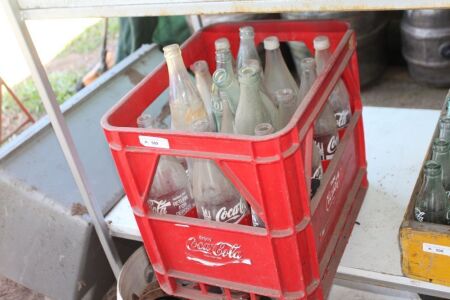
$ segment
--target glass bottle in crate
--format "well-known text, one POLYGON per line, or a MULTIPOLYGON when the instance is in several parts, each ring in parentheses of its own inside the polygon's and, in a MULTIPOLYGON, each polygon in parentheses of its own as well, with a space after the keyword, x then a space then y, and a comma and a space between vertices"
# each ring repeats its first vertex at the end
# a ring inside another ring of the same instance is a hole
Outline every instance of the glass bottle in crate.
POLYGON ((238 106, 240 94, 240 88, 239 83, 233 74, 224 69, 217 69, 213 75, 213 81, 215 85, 219 88, 219 95, 223 101, 228 102, 230 108, 234 116, 238 106))
MULTIPOLYGON (((232 223, 240 223, 244 217, 248 214, 248 209, 247 204, 233 185, 223 174, 214 161, 206 159, 192 159, 193 192, 198 216, 203 219, 221 222, 232 223)), ((209 127, 208 122, 204 120, 194 122, 191 128, 193 132, 209 132, 209 127)))
MULTIPOLYGON (((162 214, 166 214, 195 216, 194 201, 188 177, 185 169, 179 161, 175 157, 167 156, 160 156, 153 179, 152 185, 148 196, 147 203, 153 213, 162 214)), ((149 115, 143 114, 137 120, 138 127, 143 128, 157 128, 155 120, 149 115)))
POLYGON ((185 67, 181 54, 181 51, 178 44, 172 44, 163 48, 164 54, 167 64, 169 75, 169 101, 172 121, 171 128, 177 130, 189 130, 194 122, 200 120, 204 120, 208 121, 208 115, 198 90, 192 81, 185 67))
MULTIPOLYGON (((256 136, 263 136, 271 134, 275 131, 272 125, 268 123, 261 123, 257 125, 256 124, 255 130, 254 132, 256 136)), ((263 220, 251 209, 252 219, 252 225, 255 227, 259 227, 264 228, 265 224, 263 220)))
POLYGON ((246 60, 253 59, 257 60, 261 67, 261 61, 256 48, 254 38, 254 28, 250 26, 247 26, 239 28, 240 42, 237 59, 237 72, 243 67, 246 60))
POLYGON ((205 60, 200 60, 193 63, 190 68, 195 75, 196 86, 199 92, 205 107, 211 127, 212 131, 217 131, 212 110, 211 93, 212 80, 208 65, 205 60))
POLYGON ((439 139, 435 139, 432 146, 433 153, 432 154, 432 160, 436 161, 441 165, 442 173, 442 183, 444 188, 448 196, 450 193, 450 145, 447 141, 439 139))
MULTIPOLYGON (((351 111, 349 94, 345 85, 341 79, 339 79, 335 87, 331 93, 329 99, 330 105, 333 110, 336 120, 339 129, 347 126, 349 124, 351 115, 351 111)), ((329 62, 331 57, 330 49, 330 43, 328 37, 324 36, 318 36, 313 41, 315 52, 315 58, 317 66, 317 74, 321 74, 329 62)))
POLYGON ((212 112, 214 117, 215 125, 216 128, 218 132, 221 132, 221 127, 223 112, 223 101, 219 93, 219 88, 213 83, 211 87, 211 96, 212 112))
POLYGON ((216 69, 223 68, 231 71, 236 74, 236 63, 230 49, 230 44, 228 39, 226 38, 220 38, 215 41, 216 59, 216 69), (229 60, 225 60, 217 59, 218 58, 217 54, 224 53, 226 53, 221 57, 228 58, 229 56, 229 60))
MULTIPOLYGON (((319 151, 321 160, 331 160, 337 148, 339 142, 339 138, 337 126, 332 109, 327 101, 324 105, 320 114, 314 125, 314 140, 319 151)), ((315 61, 311 58, 304 58, 301 62, 302 73, 301 76, 301 84, 299 94, 299 102, 303 101, 304 98, 312 86, 316 79, 315 61)))
POLYGON ((233 134, 234 132, 234 116, 227 101, 222 102, 223 108, 223 113, 221 121, 221 126, 220 132, 223 133, 233 134))
POLYGON ((442 169, 440 164, 432 160, 425 162, 423 182, 420 190, 417 196, 414 211, 415 219, 420 222, 427 222, 439 224, 447 224, 448 220, 448 210, 449 208, 448 199, 442 183, 442 169))
POLYGON ((298 95, 298 88, 297 84, 291 74, 285 62, 280 49, 280 44, 278 38, 274 36, 270 36, 264 39, 265 57, 265 61, 264 84, 265 88, 269 95, 273 100, 276 100, 275 91, 282 89, 291 89, 296 99, 298 95))
POLYGON ((240 94, 240 98, 235 117, 235 133, 239 134, 254 135, 254 131, 257 124, 264 123, 271 123, 271 119, 262 99, 260 89, 260 82, 261 80, 257 69, 250 67, 245 67, 239 70, 240 94))
POLYGON ((291 88, 287 88, 285 89, 280 89, 275 91, 274 95, 279 107, 278 106, 279 115, 280 129, 284 127, 288 124, 296 110, 297 106, 297 94, 296 96, 291 88))
POLYGON ((450 117, 442 117, 439 122, 439 128, 440 130, 439 134, 439 138, 448 141, 446 142, 450 142, 450 117))

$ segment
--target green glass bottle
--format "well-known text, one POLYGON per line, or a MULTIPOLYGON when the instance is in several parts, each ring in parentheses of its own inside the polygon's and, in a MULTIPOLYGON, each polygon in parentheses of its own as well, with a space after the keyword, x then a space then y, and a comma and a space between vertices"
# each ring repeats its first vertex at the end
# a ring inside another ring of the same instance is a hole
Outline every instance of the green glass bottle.
POLYGON ((254 135, 254 131, 257 124, 264 123, 271 123, 270 115, 268 113, 263 103, 260 91, 260 82, 261 80, 257 69, 253 67, 244 67, 239 70, 240 94, 240 98, 235 117, 235 133, 249 135, 254 135))
POLYGON ((437 139, 433 142, 432 149, 433 151, 432 156, 432 160, 436 161, 441 165, 442 173, 442 183, 444 188, 448 195, 450 192, 450 143, 444 140, 437 139))
POLYGON ((447 222, 448 199, 442 184, 442 170, 440 164, 432 160, 430 160, 425 163, 424 172, 424 176, 422 186, 417 196, 414 212, 415 219, 420 222, 427 222, 439 224, 446 224, 447 222))
POLYGON ((450 142, 450 117, 443 117, 440 119, 439 128, 440 126, 439 138, 448 141, 446 142, 450 142))

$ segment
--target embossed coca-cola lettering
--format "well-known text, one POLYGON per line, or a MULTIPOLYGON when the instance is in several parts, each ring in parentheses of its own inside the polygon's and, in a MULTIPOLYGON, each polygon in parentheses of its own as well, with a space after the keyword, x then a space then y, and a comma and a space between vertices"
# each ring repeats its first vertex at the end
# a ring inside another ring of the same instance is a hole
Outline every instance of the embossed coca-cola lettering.
POLYGON ((340 186, 340 172, 337 172, 332 178, 330 182, 331 189, 329 191, 326 197, 326 211, 328 211, 331 207, 333 204, 336 197, 336 194, 340 186))
MULTIPOLYGON (((214 207, 210 207, 206 206, 201 207, 201 211, 203 219, 231 223, 238 223, 241 219, 247 212, 247 206, 244 200, 241 198, 236 204, 235 206, 228 208, 224 206, 218 209, 219 210, 214 210, 214 207)), ((224 202, 227 203, 227 201, 224 202)))
POLYGON ((188 259, 210 266, 219 266, 229 264, 241 263, 246 264, 251 264, 250 259, 245 259, 244 260, 240 244, 221 241, 215 242, 210 238, 195 237, 191 237, 186 240, 187 257, 188 259), (199 254, 203 257, 198 257, 195 253, 199 254))
POLYGON ((336 135, 326 135, 324 136, 318 136, 314 137, 315 142, 318 148, 319 148, 319 152, 321 157, 321 160, 330 160, 333 158, 335 151, 336 153, 337 146, 339 142, 339 137, 336 135))
POLYGON ((193 207, 193 201, 189 192, 185 188, 181 188, 164 195, 156 197, 150 196, 148 203, 153 213, 163 214, 186 215, 193 207))

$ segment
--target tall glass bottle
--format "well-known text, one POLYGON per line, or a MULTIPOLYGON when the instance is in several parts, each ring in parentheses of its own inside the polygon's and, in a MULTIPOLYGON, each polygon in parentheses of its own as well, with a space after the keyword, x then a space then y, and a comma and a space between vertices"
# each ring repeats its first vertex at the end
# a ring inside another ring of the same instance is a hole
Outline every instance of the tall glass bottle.
POLYGON ((280 44, 278 38, 274 36, 270 36, 264 39, 265 56, 265 60, 264 85, 266 90, 271 98, 275 100, 275 91, 282 89, 291 89, 296 99, 298 95, 298 88, 297 84, 291 74, 285 62, 280 49, 280 44))
POLYGON ((223 112, 223 101, 221 97, 220 96, 219 88, 213 83, 211 87, 211 97, 212 111, 214 118, 216 128, 218 132, 221 132, 221 127, 223 112))
POLYGON ((245 67, 239 70, 240 94, 240 98, 235 117, 235 133, 240 134, 253 135, 256 125, 260 123, 271 123, 270 116, 262 101, 260 90, 260 77, 257 70, 252 67, 245 67))
MULTIPOLYGON (((255 130, 254 132, 256 136, 263 136, 271 134, 275 131, 272 125, 268 123, 261 123, 257 125, 256 124, 255 130)), ((259 227, 264 228, 265 224, 263 220, 254 212, 253 208, 251 209, 252 219, 252 225, 255 227, 259 227)))
MULTIPOLYGON (((333 110, 336 120, 339 129, 347 126, 349 124, 351 115, 351 110, 348 92, 342 80, 343 79, 339 79, 336 85, 329 98, 330 105, 333 110)), ((325 67, 329 61, 331 56, 330 49, 329 51, 330 43, 328 37, 324 36, 319 36, 314 39, 313 43, 315 50, 315 58, 317 66, 317 73, 320 74, 324 71, 325 67)))
POLYGON ((196 86, 199 92, 204 104, 206 110, 211 127, 212 131, 217 131, 212 110, 211 92, 212 80, 208 65, 205 60, 200 60, 193 63, 190 68, 194 72, 195 76, 196 86))
POLYGON ((240 94, 240 88, 239 83, 233 74, 224 69, 217 69, 213 75, 213 81, 215 85, 219 88, 219 94, 223 101, 227 101, 231 110, 234 116, 236 112, 238 106, 240 94))
POLYGON ((443 186, 448 196, 450 193, 450 146, 449 142, 440 139, 436 139, 433 143, 432 148, 433 151, 432 156, 432 160, 436 161, 441 165, 442 173, 442 180, 443 186))
POLYGON ((223 133, 233 134, 234 132, 234 116, 227 101, 223 101, 223 113, 221 123, 221 128, 220 132, 223 133))
POLYGON ((172 129, 179 130, 190 130, 191 125, 198 120, 208 120, 208 115, 202 100, 198 91, 191 79, 186 69, 182 58, 180 49, 178 44, 172 44, 163 48, 164 54, 166 60, 169 73, 169 102, 170 106, 172 123, 171 124, 172 129))
POLYGON ((228 67, 228 61, 224 61, 224 62, 221 61, 217 62, 217 52, 221 53, 225 53, 229 54, 230 60, 229 59, 229 64, 233 73, 236 73, 236 63, 233 56, 231 52, 229 40, 226 38, 220 38, 215 41, 216 58, 217 66, 216 64, 216 69, 221 68, 227 69, 228 71, 227 65, 228 67), (226 62, 227 66, 221 65, 221 64, 226 62))
POLYGON ((442 170, 440 164, 432 160, 425 162, 423 183, 416 199, 414 212, 416 220, 420 222, 427 222, 439 224, 447 224, 448 220, 448 214, 447 212, 449 207, 448 203, 448 199, 442 184, 442 170))
MULTIPOLYGON (((228 179, 223 174, 214 161, 206 159, 194 159, 192 168, 193 186, 193 193, 199 218, 221 222, 234 223, 239 223, 248 214, 248 208, 246 202, 228 179)), ((197 132, 205 132, 209 131, 207 121, 197 121, 192 126, 192 131, 197 132)))
POLYGON ((240 44, 238 52, 237 61, 237 68, 238 72, 244 66, 244 62, 249 59, 256 59, 261 67, 261 61, 257 52, 254 39, 254 28, 250 26, 246 26, 239 28, 240 40, 240 44))
MULTIPOLYGON (((329 160, 333 157, 339 142, 339 138, 337 126, 332 109, 327 101, 323 107, 319 116, 314 125, 314 140, 319 150, 321 160, 329 160)), ((303 101, 304 98, 316 79, 315 61, 311 58, 304 58, 301 62, 301 67, 302 71, 301 78, 301 83, 299 95, 299 102, 303 101)))
POLYGON ((288 88, 284 89, 280 89, 275 91, 274 95, 277 102, 279 106, 278 111, 279 111, 279 115, 280 129, 284 127, 288 124, 296 110, 297 106, 297 98, 292 89, 288 88))
POLYGON ((442 117, 439 122, 440 131, 439 134, 439 138, 448 141, 446 142, 450 142, 450 117, 442 117))
MULTIPOLYGON (((194 205, 194 200, 193 198, 189 180, 184 167, 181 164, 175 157, 167 156, 160 156, 159 162, 155 172, 151 188, 148 196, 147 203, 152 212, 160 214, 187 215, 195 216, 194 205)), ((137 120, 138 127, 143 128, 156 128, 154 119, 149 115, 142 115, 137 120)))

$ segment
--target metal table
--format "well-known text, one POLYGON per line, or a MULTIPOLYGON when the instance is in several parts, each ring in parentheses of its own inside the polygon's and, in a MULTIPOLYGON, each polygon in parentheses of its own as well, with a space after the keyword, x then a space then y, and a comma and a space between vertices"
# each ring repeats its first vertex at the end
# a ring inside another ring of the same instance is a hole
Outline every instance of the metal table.
MULTIPOLYGON (((450 298, 450 288, 443 286, 407 278, 402 275, 399 244, 398 239, 398 231, 418 175, 425 154, 439 116, 439 111, 432 110, 365 107, 363 113, 365 130, 368 168, 369 189, 358 217, 359 225, 355 225, 337 273, 335 283, 344 284, 346 280, 355 283, 366 283, 389 288, 450 298)), ((136 240, 142 240, 133 215, 128 199, 124 198, 116 205, 106 217, 111 234, 117 237, 136 240)))

